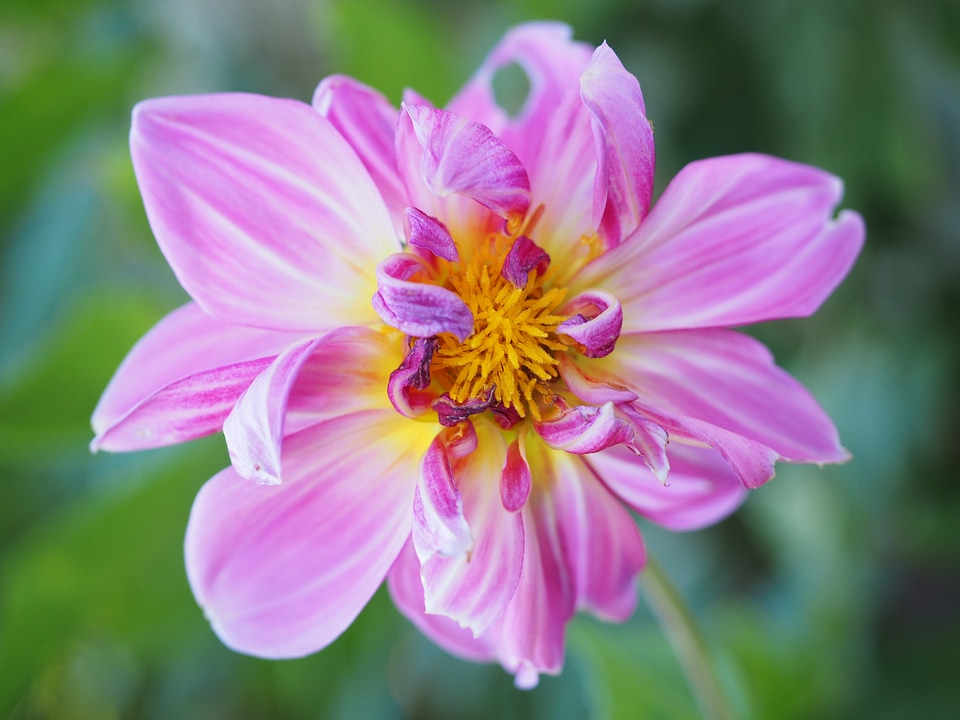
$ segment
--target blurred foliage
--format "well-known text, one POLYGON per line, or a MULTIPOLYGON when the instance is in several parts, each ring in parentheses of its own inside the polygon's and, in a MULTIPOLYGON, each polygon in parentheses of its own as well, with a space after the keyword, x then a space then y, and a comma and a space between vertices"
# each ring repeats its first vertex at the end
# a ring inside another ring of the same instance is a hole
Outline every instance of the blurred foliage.
POLYGON ((138 99, 169 93, 242 90, 309 99, 318 79, 333 72, 353 74, 397 100, 408 85, 441 104, 464 81, 508 25, 549 16, 568 21, 583 41, 608 41, 641 82, 658 141, 658 188, 690 159, 753 149, 819 165, 845 178, 847 200, 868 219, 868 246, 848 281, 814 318, 766 325, 755 331, 814 393, 835 419, 855 461, 836 468, 785 467, 730 520, 702 532, 678 535, 643 526, 651 550, 688 597, 706 632, 723 684, 739 716, 758 718, 954 718, 960 705, 955 674, 960 664, 960 446, 957 442, 960 366, 960 6, 951 0, 730 0, 403 2, 380 0, 198 0, 6 0, 0 6, 0 467, 6 483, 0 509, 0 718, 309 718, 408 717, 692 718, 698 715, 674 657, 645 607, 622 628, 579 618, 571 628, 567 668, 529 693, 518 692, 501 669, 451 660, 402 620, 381 591, 346 634, 325 651, 304 660, 268 663, 237 655, 220 646, 192 601, 182 567, 182 535, 194 493, 227 460, 221 439, 129 456, 89 455, 89 416, 111 373, 132 343, 183 296, 150 237, 126 154, 129 111, 138 99))

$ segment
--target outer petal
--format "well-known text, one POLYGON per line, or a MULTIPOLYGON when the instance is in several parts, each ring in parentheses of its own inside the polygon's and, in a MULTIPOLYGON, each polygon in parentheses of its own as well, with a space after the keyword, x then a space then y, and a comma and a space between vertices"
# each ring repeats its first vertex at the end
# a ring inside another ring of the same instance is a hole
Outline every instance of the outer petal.
POLYGON ((715 523, 732 513, 745 499, 747 491, 730 467, 718 453, 712 449, 685 445, 674 442, 668 447, 671 469, 666 485, 658 480, 638 457, 620 448, 613 448, 588 457, 583 460, 612 491, 644 517, 671 530, 679 531, 696 529, 715 523))
POLYGON ((513 596, 519 582, 524 554, 525 534, 521 515, 509 512, 503 508, 495 482, 505 462, 506 449, 500 432, 484 421, 476 426, 479 442, 476 452, 454 465, 453 472, 463 499, 464 514, 474 538, 473 550, 470 554, 447 558, 436 554, 424 560, 421 570, 427 612, 445 615, 473 631, 475 636, 483 634, 494 620, 501 615, 513 596))
POLYGON ((495 652, 489 634, 476 638, 470 630, 462 627, 454 621, 442 615, 428 614, 425 609, 424 590, 420 575, 420 563, 412 542, 410 540, 404 547, 387 576, 388 588, 395 605, 415 626, 435 643, 446 651, 456 656, 475 662, 488 662, 495 659, 495 652))
POLYGON ((646 215, 652 197, 655 161, 653 130, 646 118, 642 94, 637 79, 626 71, 614 52, 604 42, 596 51, 581 80, 581 98, 591 114, 598 164, 594 185, 594 227, 598 227, 607 247, 614 246, 635 230, 646 215))
POLYGON ((398 345, 383 334, 367 328, 343 328, 319 338, 309 338, 293 345, 281 354, 247 389, 224 423, 224 433, 233 466, 241 476, 269 484, 281 483, 281 443, 284 436, 329 417, 363 410, 391 407, 383 389, 392 365, 401 352, 398 345))
POLYGON ((833 214, 843 191, 838 178, 814 168, 766 156, 749 154, 714 158, 691 163, 674 178, 638 231, 621 245, 592 262, 576 277, 575 288, 601 287, 616 296, 624 307, 624 333, 745 324, 775 318, 812 314, 848 272, 863 243, 864 227, 860 215, 846 210, 834 221, 833 214))
MULTIPOLYGON (((408 148, 412 145, 411 132, 422 148, 419 169, 422 180, 433 194, 442 198, 454 194, 469 197, 505 219, 522 218, 530 205, 530 186, 526 171, 517 157, 485 126, 472 122, 447 111, 419 105, 402 105, 398 141, 408 148)), ((408 193, 416 199, 418 184, 414 177, 405 178, 408 193)), ((409 174, 412 169, 404 162, 400 172, 409 174)), ((422 200, 419 204, 422 210, 427 211, 426 203, 422 200)))
POLYGON ((232 469, 224 470, 204 486, 195 502, 186 535, 187 575, 195 595, 223 642, 238 651, 270 658, 298 657, 315 651, 332 642, 352 621, 373 594, 409 536, 417 463, 430 438, 424 429, 389 410, 357 413, 326 422, 287 438, 284 449, 285 483, 278 486, 260 486, 240 479, 232 469))
POLYGON ((283 348, 299 339, 299 335, 266 331, 232 325, 210 317, 194 303, 189 303, 169 314, 136 343, 113 376, 93 412, 92 423, 95 432, 100 436, 118 422, 136 405, 156 391, 176 381, 203 371, 235 364, 248 360, 277 355, 283 348))
POLYGON ((671 413, 699 419, 759 442, 774 450, 785 460, 824 463, 846 460, 849 456, 841 446, 834 424, 806 390, 790 375, 775 365, 768 348, 748 336, 729 330, 713 329, 693 331, 622 336, 618 353, 604 361, 604 370, 618 382, 636 391, 642 402, 665 409, 671 413))
POLYGON ((543 500, 551 504, 563 550, 563 556, 575 591, 577 608, 587 610, 606 620, 624 621, 632 614, 637 602, 636 576, 646 563, 646 553, 636 522, 620 503, 596 478, 589 462, 562 452, 552 451, 541 444, 532 442, 530 452, 534 473, 550 487, 543 500))
POLYGON ((331 123, 357 154, 376 185, 398 229, 402 229, 401 213, 406 204, 406 196, 396 163, 395 140, 398 111, 381 93, 351 78, 339 74, 324 79, 316 89, 312 103, 314 108, 331 123))
POLYGON ((493 49, 470 81, 449 103, 448 109, 464 117, 487 126, 500 137, 527 167, 543 138, 543 130, 567 91, 575 86, 590 58, 591 48, 585 44, 572 41, 572 30, 566 25, 555 22, 532 22, 510 29, 499 44, 493 49), (493 80, 498 70, 514 63, 518 64, 528 76, 530 87, 525 103, 516 118, 511 118, 497 103, 493 88, 493 80))
POLYGON ((275 358, 267 357, 238 363, 197 373, 164 386, 150 395, 131 409, 125 416, 96 436, 90 445, 93 451, 101 449, 116 452, 139 450, 160 447, 195 439, 219 431, 237 401, 254 379, 272 363, 275 358))
POLYGON ((134 112, 130 150, 147 213, 156 238, 182 285, 208 313, 236 323, 279 329, 310 331, 376 322, 369 300, 376 287, 373 271, 378 261, 400 246, 381 196, 360 160, 330 122, 303 103, 245 94, 160 98, 139 104, 134 112))

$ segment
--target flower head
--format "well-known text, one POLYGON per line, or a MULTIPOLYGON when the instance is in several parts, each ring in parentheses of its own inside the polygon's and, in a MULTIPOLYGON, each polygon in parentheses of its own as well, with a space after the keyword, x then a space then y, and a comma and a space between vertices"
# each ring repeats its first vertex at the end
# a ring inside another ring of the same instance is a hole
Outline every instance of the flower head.
POLYGON ((651 211, 655 144, 638 83, 605 44, 595 50, 572 40, 565 25, 536 22, 512 29, 444 110, 409 92, 399 110, 376 92, 346 77, 322 81, 311 105, 253 95, 231 94, 151 99, 135 109, 131 142, 134 165, 152 229, 173 270, 194 301, 165 317, 127 356, 94 412, 95 448, 134 451, 224 431, 232 464, 202 487, 194 505, 186 537, 186 566, 193 591, 225 644, 264 657, 296 657, 325 647, 349 625, 385 578, 397 607, 439 645, 464 658, 500 662, 523 687, 562 667, 565 623, 580 609, 614 621, 628 618, 636 602, 634 579, 646 560, 641 537, 628 509, 678 531, 710 524, 737 508, 747 491, 771 479, 776 461, 827 463, 846 459, 833 424, 804 388, 778 367, 762 344, 727 327, 812 313, 845 276, 863 243, 863 222, 853 211, 834 215, 842 190, 839 180, 818 169, 756 154, 697 161, 678 173, 651 211), (490 84, 497 69, 517 62, 531 78, 530 96, 516 118, 497 107, 490 84))

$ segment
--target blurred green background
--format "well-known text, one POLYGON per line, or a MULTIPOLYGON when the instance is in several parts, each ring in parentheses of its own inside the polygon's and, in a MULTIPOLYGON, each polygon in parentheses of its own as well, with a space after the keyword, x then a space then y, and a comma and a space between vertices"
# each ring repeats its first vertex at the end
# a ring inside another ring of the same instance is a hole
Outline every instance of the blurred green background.
POLYGON ((130 109, 139 99, 165 94, 242 90, 309 100, 319 78, 336 71, 355 75, 397 99, 407 85, 443 104, 510 24, 550 16, 571 22, 578 38, 596 44, 606 39, 640 81, 657 134, 658 188, 691 159, 733 152, 762 151, 825 167, 846 180, 846 203, 867 217, 868 245, 847 282, 814 318, 774 323, 753 330, 834 416, 854 462, 824 469, 786 466, 731 519, 704 532, 677 535, 644 527, 648 545, 686 596, 705 632, 722 682, 738 716, 748 718, 950 718, 960 716, 960 442, 957 437, 960 362, 960 6, 955 0, 645 0, 475 0, 468 2, 365 0, 4 0, 0 5, 0 607, 0 718, 693 718, 697 712, 674 657, 643 601, 634 619, 621 628, 580 618, 571 626, 566 670, 524 694, 501 669, 452 660, 416 633, 381 591, 347 633, 327 650, 300 661, 264 662, 222 648, 192 600, 182 567, 182 537, 194 493, 227 459, 222 437, 130 456, 90 455, 89 415, 112 372, 135 339, 185 298, 150 237, 126 147, 130 109))

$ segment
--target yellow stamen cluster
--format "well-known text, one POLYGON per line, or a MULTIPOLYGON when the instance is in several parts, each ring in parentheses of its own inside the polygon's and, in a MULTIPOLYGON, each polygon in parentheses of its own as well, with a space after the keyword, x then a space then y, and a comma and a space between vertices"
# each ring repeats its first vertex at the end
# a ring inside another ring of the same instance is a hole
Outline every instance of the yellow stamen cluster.
POLYGON ((474 316, 474 333, 461 344, 453 335, 441 334, 431 370, 434 375, 441 375, 449 381, 449 395, 457 403, 484 396, 492 386, 496 401, 515 410, 521 417, 541 418, 535 395, 544 396, 548 402, 552 396, 549 385, 558 375, 558 355, 568 348, 555 338, 556 326, 567 318, 554 313, 565 296, 565 289, 555 288, 544 291, 541 277, 532 270, 525 288, 517 288, 500 274, 504 258, 510 246, 504 237, 481 243, 471 258, 450 266, 449 286, 468 306, 474 316))

